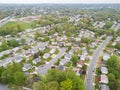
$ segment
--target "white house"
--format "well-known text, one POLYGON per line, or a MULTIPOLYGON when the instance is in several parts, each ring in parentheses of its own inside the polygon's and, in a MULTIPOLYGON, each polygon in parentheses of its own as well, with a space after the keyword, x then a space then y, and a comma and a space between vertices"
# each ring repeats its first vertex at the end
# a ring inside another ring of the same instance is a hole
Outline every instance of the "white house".
POLYGON ((101 67, 101 70, 102 74, 108 74, 108 70, 107 67, 101 67))
POLYGON ((23 57, 22 56, 18 56, 14 61, 14 62, 18 63, 22 61, 23 59, 23 57))
POLYGON ((56 50, 55 49, 51 49, 50 52, 50 54, 53 54, 56 50))
POLYGON ((49 53, 45 53, 43 56, 44 59, 46 59, 50 57, 50 54, 49 53))
POLYGON ((102 74, 102 76, 101 74, 99 78, 98 78, 100 83, 108 84, 109 80, 108 82, 108 77, 106 75, 102 74))
POLYGON ((105 84, 101 84, 100 86, 100 90, 109 90, 109 86, 105 84))
POLYGON ((32 61, 34 65, 35 64, 36 64, 40 62, 42 60, 39 58, 37 58, 32 61))
POLYGON ((23 68, 22 69, 23 71, 27 71, 32 68, 32 65, 30 64, 24 64, 23 68))

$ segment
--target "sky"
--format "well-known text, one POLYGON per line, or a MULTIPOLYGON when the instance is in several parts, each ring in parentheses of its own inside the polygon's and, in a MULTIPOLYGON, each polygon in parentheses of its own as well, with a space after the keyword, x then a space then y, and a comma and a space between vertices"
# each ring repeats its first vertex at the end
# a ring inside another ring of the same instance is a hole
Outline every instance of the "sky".
POLYGON ((15 4, 19 3, 17 4, 22 3, 30 4, 35 3, 80 3, 87 4, 91 3, 89 4, 94 3, 120 3, 120 0, 0 0, 0 3, 17 3, 15 4))

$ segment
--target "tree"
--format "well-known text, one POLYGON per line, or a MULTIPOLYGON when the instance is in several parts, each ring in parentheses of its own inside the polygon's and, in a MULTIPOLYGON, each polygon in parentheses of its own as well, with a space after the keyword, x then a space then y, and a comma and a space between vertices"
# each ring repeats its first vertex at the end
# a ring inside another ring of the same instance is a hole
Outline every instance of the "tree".
POLYGON ((8 50, 9 48, 6 42, 3 42, 0 47, 0 51, 8 50))
POLYGON ((27 77, 25 77, 23 72, 17 71, 16 73, 15 71, 13 78, 14 76, 14 83, 17 85, 21 85, 25 82, 25 78, 27 77))
POLYGON ((57 82, 56 81, 52 81, 45 84, 45 90, 58 90, 58 86, 59 86, 57 82))
POLYGON ((7 45, 10 47, 18 47, 19 46, 19 42, 14 39, 7 41, 7 45))
POLYGON ((25 44, 26 40, 27 39, 22 38, 24 39, 21 39, 21 43, 24 44, 25 44))
POLYGON ((116 44, 115 47, 116 48, 119 50, 120 50, 120 42, 116 44))
POLYGON ((77 66, 76 65, 78 61, 78 56, 74 55, 73 55, 71 59, 72 63, 73 61, 73 66, 77 66))
POLYGON ((72 90, 72 80, 71 79, 67 79, 67 80, 61 82, 60 85, 60 90, 72 90))
POLYGON ((32 87, 33 89, 34 90, 45 90, 45 84, 41 81, 37 81, 39 82, 35 82, 32 87))

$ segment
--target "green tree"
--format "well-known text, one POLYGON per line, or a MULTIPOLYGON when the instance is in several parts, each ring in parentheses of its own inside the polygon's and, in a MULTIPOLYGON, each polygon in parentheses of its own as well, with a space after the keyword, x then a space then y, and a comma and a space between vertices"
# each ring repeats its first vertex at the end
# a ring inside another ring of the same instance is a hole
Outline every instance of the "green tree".
POLYGON ((116 44, 115 47, 116 48, 119 50, 120 50, 120 42, 116 44))
POLYGON ((9 48, 6 42, 3 42, 0 47, 0 51, 8 50, 9 48))
POLYGON ((14 39, 7 41, 7 45, 11 47, 15 47, 19 46, 19 42, 14 39))
POLYGON ((73 55, 71 59, 72 63, 73 61, 73 66, 77 66, 76 65, 78 61, 78 56, 77 55, 73 55))
POLYGON ((13 78, 14 76, 14 83, 17 85, 21 85, 25 82, 25 78, 27 77, 25 77, 23 72, 17 71, 16 73, 15 71, 13 78))
POLYGON ((58 86, 59 86, 57 82, 56 81, 52 81, 45 84, 45 90, 58 90, 58 86))
POLYGON ((72 80, 71 79, 67 79, 67 80, 61 82, 60 85, 60 90, 72 90, 72 80))
POLYGON ((37 81, 39 82, 35 82, 32 87, 33 89, 34 90, 45 90, 45 84, 41 81, 37 81))

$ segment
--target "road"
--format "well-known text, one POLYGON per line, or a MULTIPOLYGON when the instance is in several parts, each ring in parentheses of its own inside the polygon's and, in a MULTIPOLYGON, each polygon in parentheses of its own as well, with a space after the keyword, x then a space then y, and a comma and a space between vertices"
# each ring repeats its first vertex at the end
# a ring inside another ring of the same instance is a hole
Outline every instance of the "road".
POLYGON ((9 90, 7 86, 7 85, 0 84, 0 90, 9 90))
POLYGON ((47 72, 51 67, 52 64, 53 66, 55 62, 61 57, 65 54, 66 48, 62 48, 58 50, 60 50, 60 51, 56 57, 51 60, 47 65, 46 63, 43 67, 39 66, 41 67, 38 67, 37 73, 41 75, 43 75, 47 73, 47 72))
POLYGON ((11 15, 1 20, 0 21, 0 27, 7 23, 12 17, 13 19, 13 15, 11 15))
MULTIPOLYGON (((104 48, 109 42, 112 38, 114 36, 108 36, 106 40, 104 40, 102 44, 94 51, 92 59, 90 63, 90 64, 87 75, 85 84, 86 86, 86 90, 93 90, 93 77, 95 69, 94 71, 95 67, 95 65, 98 58, 100 54, 104 48)), ((116 27, 114 29, 115 32, 117 32, 120 27, 120 24, 116 25, 116 27)))

